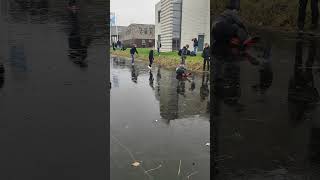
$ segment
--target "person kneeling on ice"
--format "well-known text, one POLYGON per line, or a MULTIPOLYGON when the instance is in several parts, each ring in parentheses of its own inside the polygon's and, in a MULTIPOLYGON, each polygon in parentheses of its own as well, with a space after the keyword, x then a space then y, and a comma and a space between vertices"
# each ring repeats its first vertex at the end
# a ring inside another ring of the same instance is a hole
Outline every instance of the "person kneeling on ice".
POLYGON ((187 71, 186 67, 182 64, 180 64, 176 69, 176 74, 177 74, 176 78, 179 79, 183 79, 188 78, 191 74, 192 73, 187 73, 187 71))
POLYGON ((241 19, 239 15, 240 5, 240 0, 229 0, 227 3, 226 10, 215 19, 212 24, 211 31, 211 37, 213 38, 213 42, 211 50, 211 54, 213 55, 212 64, 214 68, 214 64, 223 59, 233 59, 237 57, 241 57, 241 59, 247 59, 251 64, 257 65, 259 62, 248 54, 248 50, 251 46, 259 41, 260 37, 251 37, 247 29, 241 19))
POLYGON ((152 66, 154 59, 154 52, 153 47, 151 50, 150 48, 149 55, 149 64, 148 68, 151 69, 152 67, 152 66))

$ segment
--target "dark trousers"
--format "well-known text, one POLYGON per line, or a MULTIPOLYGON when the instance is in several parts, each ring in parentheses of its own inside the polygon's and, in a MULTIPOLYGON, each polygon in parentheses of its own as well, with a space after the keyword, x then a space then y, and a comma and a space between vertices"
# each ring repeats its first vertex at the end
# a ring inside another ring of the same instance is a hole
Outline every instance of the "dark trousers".
MULTIPOLYGON (((299 10, 298 23, 298 27, 301 29, 305 28, 304 27, 305 19, 306 15, 306 11, 308 0, 299 0, 299 10)), ((319 12, 318 7, 318 0, 310 0, 311 2, 310 6, 311 4, 312 18, 312 23, 313 25, 317 25, 318 23, 319 12)))
POLYGON ((210 60, 208 59, 204 59, 203 63, 204 61, 203 65, 203 69, 204 71, 206 66, 207 66, 207 70, 209 70, 210 66, 210 60))
POLYGON ((149 66, 151 67, 153 63, 153 58, 149 58, 149 66))

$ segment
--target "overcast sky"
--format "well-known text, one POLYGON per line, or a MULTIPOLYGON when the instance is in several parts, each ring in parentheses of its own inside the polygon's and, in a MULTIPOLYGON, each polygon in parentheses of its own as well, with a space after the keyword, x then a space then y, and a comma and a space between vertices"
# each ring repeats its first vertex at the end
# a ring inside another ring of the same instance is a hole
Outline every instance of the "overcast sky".
POLYGON ((117 25, 122 26, 127 26, 132 23, 147 24, 155 24, 155 4, 161 0, 111 0, 110 5, 111 5, 110 9, 111 12, 115 12, 117 17, 117 25))

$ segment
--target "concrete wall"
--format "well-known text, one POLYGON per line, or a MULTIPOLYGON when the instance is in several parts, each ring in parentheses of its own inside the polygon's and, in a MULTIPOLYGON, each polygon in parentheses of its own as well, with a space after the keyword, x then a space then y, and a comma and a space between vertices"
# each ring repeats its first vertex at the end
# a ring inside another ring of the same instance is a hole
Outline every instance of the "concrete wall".
POLYGON ((172 51, 172 35, 173 37, 172 31, 173 27, 172 26, 172 12, 171 14, 172 9, 172 5, 171 0, 161 0, 161 23, 160 21, 161 27, 161 40, 162 46, 161 50, 165 52, 172 51))
POLYGON ((204 35, 205 39, 204 38, 204 43, 209 43, 210 45, 210 1, 208 0, 196 0, 198 1, 190 0, 183 0, 182 6, 182 18, 181 29, 182 33, 181 38, 181 49, 184 44, 189 44, 192 49, 193 47, 193 43, 190 39, 197 38, 198 38, 198 35, 204 35))
POLYGON ((174 50, 173 43, 176 42, 172 39, 177 39, 180 43, 180 35, 181 5, 181 0, 161 0, 161 23, 160 21, 161 27, 161 40, 162 46, 161 50, 166 52, 174 50))
MULTIPOLYGON (((158 12, 161 11, 161 1, 157 3, 155 7, 155 45, 153 46, 157 47, 157 42, 159 41, 158 36, 159 35, 161 35, 161 23, 158 22, 158 12)), ((160 20, 161 22, 161 19, 160 20)))

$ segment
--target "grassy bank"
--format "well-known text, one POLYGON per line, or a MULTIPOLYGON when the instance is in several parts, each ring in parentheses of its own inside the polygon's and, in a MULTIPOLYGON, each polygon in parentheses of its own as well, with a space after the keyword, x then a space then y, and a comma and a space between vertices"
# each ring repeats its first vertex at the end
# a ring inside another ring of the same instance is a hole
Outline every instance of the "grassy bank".
MULTIPOLYGON (((154 58, 154 63, 162 66, 169 69, 173 69, 177 67, 177 65, 181 62, 181 58, 178 54, 177 52, 161 52, 159 57, 157 54, 156 50, 153 52, 155 53, 154 58)), ((203 63, 203 59, 199 53, 197 56, 193 56, 193 57, 189 56, 187 57, 186 64, 188 70, 195 72, 200 72, 202 71, 203 63)), ((145 61, 145 62, 149 62, 149 53, 150 49, 146 48, 137 48, 137 52, 140 54, 136 55, 136 59, 139 59, 145 61)), ((114 51, 112 49, 110 50, 111 54, 111 55, 130 58, 130 49, 125 50, 127 51, 122 51, 118 50, 114 51)))
MULTIPOLYGON (((284 30, 291 31, 296 30, 297 24, 298 10, 298 6, 299 0, 258 0, 260 1, 254 0, 241 0, 241 16, 243 20, 246 24, 252 25, 258 27, 266 27, 284 30)), ((216 0, 211 3, 211 13, 212 17, 214 17, 221 13, 225 8, 226 0, 216 0)), ((308 3, 307 9, 306 28, 310 23, 310 0, 308 3)))

